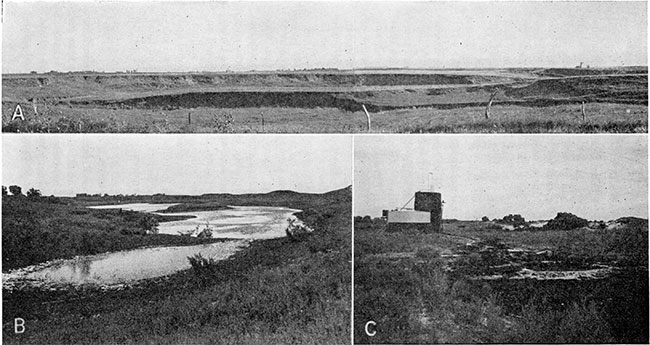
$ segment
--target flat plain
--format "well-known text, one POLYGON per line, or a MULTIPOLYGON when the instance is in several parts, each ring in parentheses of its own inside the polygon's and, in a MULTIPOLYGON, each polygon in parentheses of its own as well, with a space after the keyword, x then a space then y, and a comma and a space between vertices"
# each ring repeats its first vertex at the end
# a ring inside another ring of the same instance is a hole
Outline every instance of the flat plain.
POLYGON ((159 73, 104 73, 90 72, 13 74, 3 76, 2 129, 6 132, 27 132, 222 133, 547 133, 647 133, 648 101, 647 67, 598 68, 431 69, 308 70, 304 71, 159 73), (21 105, 25 119, 13 119, 17 104, 21 105))

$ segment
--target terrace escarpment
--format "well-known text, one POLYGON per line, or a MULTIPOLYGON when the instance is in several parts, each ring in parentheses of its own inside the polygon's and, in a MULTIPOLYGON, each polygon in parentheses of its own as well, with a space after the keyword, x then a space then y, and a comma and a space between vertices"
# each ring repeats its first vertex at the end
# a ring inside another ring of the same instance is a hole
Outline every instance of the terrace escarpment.
POLYGON ((591 70, 587 73, 559 69, 531 70, 519 69, 515 70, 469 70, 426 72, 399 71, 367 72, 296 72, 216 73, 154 74, 120 73, 111 74, 89 73, 10 75, 3 77, 3 103, 24 102, 35 98, 40 104, 119 109, 174 109, 203 107, 220 108, 286 107, 291 108, 337 108, 349 111, 359 111, 363 103, 371 111, 376 111, 415 107, 429 107, 446 109, 484 105, 492 93, 499 91, 494 104, 533 106, 545 106, 569 103, 596 102, 635 104, 647 104, 647 69, 591 70))

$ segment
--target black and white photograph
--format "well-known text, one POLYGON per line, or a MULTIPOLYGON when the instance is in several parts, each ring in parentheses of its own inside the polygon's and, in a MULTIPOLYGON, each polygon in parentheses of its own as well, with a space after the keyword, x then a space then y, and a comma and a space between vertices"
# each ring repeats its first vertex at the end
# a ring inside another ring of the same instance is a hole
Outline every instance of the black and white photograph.
POLYGON ((387 1, 173 2, 143 1, 25 2, 5 1, 3 15, 2 84, 2 132, 235 133, 557 133, 648 133, 647 1, 387 1))
POLYGON ((1 2, 1 137, 2 344, 252 344, 586 344, 646 344, 650 343, 648 120, 648 2, 584 0, 260 1, 134 0, 9 0, 1 2))
POLYGON ((572 135, 510 136, 373 136, 355 136, 354 214, 354 342, 362 344, 499 343, 648 343, 648 138, 640 135, 576 136, 572 135))
POLYGON ((245 136, 162 135, 146 136, 98 135, 60 136, 50 135, 4 136, 2 155, 2 198, 3 344, 344 344, 350 342, 351 282, 351 216, 352 140, 346 136, 245 136))

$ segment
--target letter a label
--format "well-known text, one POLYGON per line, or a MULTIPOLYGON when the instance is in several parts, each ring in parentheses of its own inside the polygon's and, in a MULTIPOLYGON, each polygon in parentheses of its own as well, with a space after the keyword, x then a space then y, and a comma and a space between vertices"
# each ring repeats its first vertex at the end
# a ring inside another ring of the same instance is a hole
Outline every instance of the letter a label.
POLYGON ((17 105, 13 113, 12 120, 12 121, 16 119, 17 118, 19 118, 24 121, 25 119, 23 113, 23 111, 19 103, 17 105))

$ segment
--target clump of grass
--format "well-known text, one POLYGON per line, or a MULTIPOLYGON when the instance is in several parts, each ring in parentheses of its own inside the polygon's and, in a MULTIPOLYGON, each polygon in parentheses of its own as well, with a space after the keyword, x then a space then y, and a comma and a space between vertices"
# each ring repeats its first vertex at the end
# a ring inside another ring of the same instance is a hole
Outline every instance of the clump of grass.
POLYGON ((546 310, 538 305, 529 305, 524 308, 522 318, 510 335, 509 342, 522 343, 605 343, 614 342, 609 325, 597 309, 595 304, 582 301, 573 303, 565 310, 560 311, 554 310, 546 310))
POLYGON ((213 258, 206 258, 201 255, 201 252, 193 256, 189 256, 188 259, 195 277, 200 281, 204 283, 208 282, 214 278, 217 271, 217 261, 213 258))
POLYGON ((415 257, 426 260, 427 265, 434 269, 438 269, 444 266, 445 260, 441 257, 440 252, 438 248, 433 246, 426 246, 418 249, 416 252, 415 257))
POLYGON ((215 133, 234 133, 233 122, 233 116, 229 112, 224 114, 213 114, 209 124, 212 129, 215 133))
POLYGON ((440 253, 438 249, 434 247, 430 246, 420 247, 416 252, 416 257, 429 260, 436 259, 440 257, 440 253))

